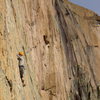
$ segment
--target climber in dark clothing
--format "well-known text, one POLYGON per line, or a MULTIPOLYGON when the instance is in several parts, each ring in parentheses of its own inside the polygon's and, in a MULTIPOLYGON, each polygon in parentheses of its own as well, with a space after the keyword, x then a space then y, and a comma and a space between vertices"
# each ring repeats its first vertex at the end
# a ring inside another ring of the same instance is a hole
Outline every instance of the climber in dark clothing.
POLYGON ((25 68, 24 63, 24 56, 23 58, 24 54, 23 52, 18 52, 20 53, 16 56, 19 58, 17 58, 19 62, 19 65, 20 77, 23 84, 23 86, 25 86, 24 79, 23 77, 25 68))

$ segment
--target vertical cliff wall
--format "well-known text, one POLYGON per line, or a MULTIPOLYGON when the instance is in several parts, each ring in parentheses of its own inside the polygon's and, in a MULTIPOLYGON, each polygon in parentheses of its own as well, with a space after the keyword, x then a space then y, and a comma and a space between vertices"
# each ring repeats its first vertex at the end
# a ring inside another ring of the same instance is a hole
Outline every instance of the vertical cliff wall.
POLYGON ((100 46, 100 17, 93 12, 86 9, 73 4, 65 0, 0 0, 0 100, 99 100, 100 98, 100 87, 99 89, 100 83, 100 46), (25 67, 26 67, 25 71, 24 78, 26 85, 27 86, 23 87, 20 77, 17 55, 19 51, 23 51, 25 54, 24 58, 25 60, 25 67))

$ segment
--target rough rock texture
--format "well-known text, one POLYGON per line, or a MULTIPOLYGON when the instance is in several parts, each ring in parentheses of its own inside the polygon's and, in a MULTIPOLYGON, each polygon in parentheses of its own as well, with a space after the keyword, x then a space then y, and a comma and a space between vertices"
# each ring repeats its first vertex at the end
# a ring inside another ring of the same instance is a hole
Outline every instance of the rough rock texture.
POLYGON ((100 39, 100 17, 95 13, 84 8, 78 6, 71 3, 66 0, 0 0, 0 100, 99 100, 100 98, 100 39), (16 54, 17 55, 19 51, 23 51, 25 54, 25 64, 26 68, 24 77, 26 85, 27 86, 23 87, 21 82, 18 63, 16 54))

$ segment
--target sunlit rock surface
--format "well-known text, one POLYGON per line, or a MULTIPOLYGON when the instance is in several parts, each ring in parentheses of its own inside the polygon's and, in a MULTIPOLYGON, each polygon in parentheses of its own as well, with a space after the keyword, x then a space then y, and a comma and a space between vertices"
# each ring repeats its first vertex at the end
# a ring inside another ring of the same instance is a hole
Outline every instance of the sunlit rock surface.
POLYGON ((100 98, 100 87, 99 89, 100 83, 100 17, 93 12, 79 6, 75 5, 71 3, 66 0, 0 0, 0 100, 99 100, 100 98), (26 85, 24 88, 21 81, 18 64, 17 55, 19 51, 23 51, 25 54, 24 59, 25 57, 25 65, 26 69, 25 71, 24 78, 26 85))

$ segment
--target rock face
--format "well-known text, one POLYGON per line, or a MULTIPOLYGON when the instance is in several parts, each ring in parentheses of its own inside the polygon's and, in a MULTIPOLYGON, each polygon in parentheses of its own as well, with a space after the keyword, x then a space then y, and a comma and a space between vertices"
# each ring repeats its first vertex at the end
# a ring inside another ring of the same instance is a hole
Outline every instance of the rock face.
POLYGON ((0 0, 0 100, 99 100, 100 98, 100 39, 100 17, 93 12, 79 6, 75 5, 71 3, 66 0, 0 0), (25 60, 25 70, 24 79, 27 86, 23 87, 20 77, 17 55, 19 51, 23 51, 25 54, 24 58, 25 60))

